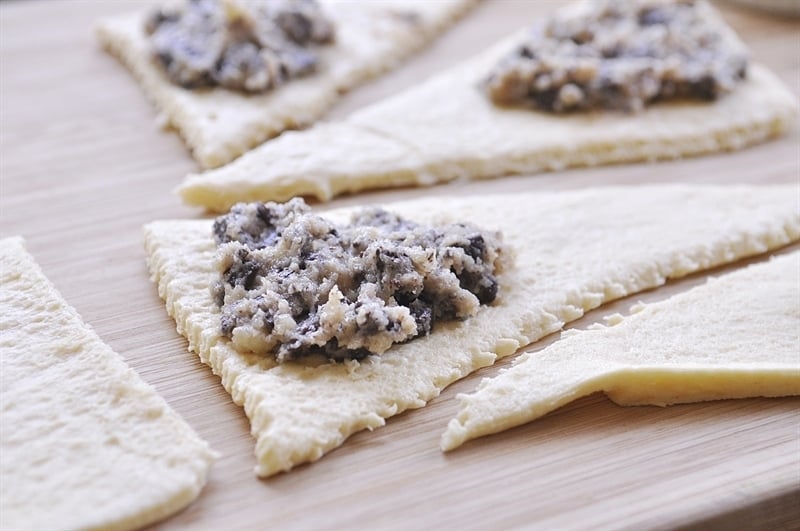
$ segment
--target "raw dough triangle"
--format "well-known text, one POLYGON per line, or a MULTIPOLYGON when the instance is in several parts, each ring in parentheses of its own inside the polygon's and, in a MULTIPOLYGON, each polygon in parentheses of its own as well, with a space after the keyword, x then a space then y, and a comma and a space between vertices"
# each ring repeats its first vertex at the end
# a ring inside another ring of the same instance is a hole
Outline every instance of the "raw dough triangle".
POLYGON ((278 89, 262 95, 247 95, 222 89, 189 91, 170 83, 150 58, 147 40, 143 31, 144 12, 106 19, 98 25, 97 34, 103 45, 129 68, 171 126, 177 129, 199 163, 205 168, 220 166, 286 129, 310 125, 329 109, 342 93, 395 66, 399 61, 422 47, 475 4, 477 0, 382 0, 378 2, 355 2, 344 0, 319 0, 336 26, 336 40, 334 44, 320 48, 321 65, 313 75, 293 80, 278 89))
MULTIPOLYGON (((211 366, 237 404, 243 405, 256 438, 257 474, 265 477, 317 458, 342 444, 351 433, 384 425, 385 419, 406 409, 421 407, 450 383, 554 331, 602 303, 663 284, 669 277, 677 277, 781 246, 800 238, 800 209, 797 186, 747 187, 693 187, 668 185, 647 187, 611 187, 560 193, 502 195, 453 199, 435 198, 390 204, 389 210, 422 222, 468 221, 486 229, 500 229, 515 256, 514 265, 501 275, 498 300, 465 322, 438 323, 432 334, 395 347, 366 361, 308 367, 299 363, 278 365, 270 358, 237 353, 219 333, 219 312, 208 289, 218 276, 212 263, 215 250, 210 220, 159 221, 145 226, 145 240, 150 269, 170 314, 203 362, 211 366)), ((341 218, 347 209, 324 214, 341 218)))
POLYGON ((186 203, 222 212, 238 201, 283 200, 302 195, 327 200, 343 193, 378 188, 430 184, 458 179, 488 178, 511 174, 527 174, 570 167, 675 158, 736 149, 779 135, 791 127, 797 113, 797 98, 770 72, 758 64, 751 64, 747 79, 730 94, 712 102, 677 102, 656 104, 637 114, 601 112, 587 114, 555 115, 526 109, 502 108, 492 105, 479 86, 494 64, 524 36, 522 32, 482 54, 393 97, 361 109, 341 122, 322 123, 305 131, 287 133, 223 168, 187 177, 177 191, 186 203))
POLYGON ((460 395, 460 412, 449 424, 441 440, 442 449, 450 451, 470 439, 497 432, 531 421, 575 399, 603 390, 619 405, 661 405, 731 398, 800 395, 800 255, 799 251, 725 275, 664 301, 635 308, 636 313, 626 318, 615 317, 615 325, 575 333, 541 351, 520 356, 511 367, 495 377, 484 379, 473 394, 460 395))
POLYGON ((24 248, 21 237, 0 240, 0 424, 0 529, 131 529, 143 527, 183 509, 199 495, 215 455, 180 416, 81 320, 80 316, 63 299, 24 248))

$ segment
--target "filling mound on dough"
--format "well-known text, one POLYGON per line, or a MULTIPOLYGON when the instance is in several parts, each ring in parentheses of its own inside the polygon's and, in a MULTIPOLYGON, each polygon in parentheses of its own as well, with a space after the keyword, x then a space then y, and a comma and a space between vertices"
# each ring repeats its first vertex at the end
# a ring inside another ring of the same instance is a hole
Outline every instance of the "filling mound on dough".
POLYGON ((598 0, 580 6, 559 11, 551 18, 534 27, 525 42, 496 65, 486 81, 487 94, 496 103, 506 105, 522 105, 556 113, 599 109, 638 111, 653 102, 670 99, 712 100, 733 90, 746 75, 748 61, 747 50, 731 30, 709 14, 711 8, 701 0, 598 0))
POLYGON ((501 271, 503 255, 502 235, 462 223, 426 227, 381 209, 366 209, 353 215, 350 223, 339 225, 311 212, 301 198, 284 203, 239 203, 227 214, 216 219, 212 230, 218 245, 217 264, 221 277, 211 290, 221 310, 221 331, 241 351, 273 355, 280 362, 320 353, 334 360, 359 359, 374 353, 383 353, 393 344, 430 333, 436 321, 462 319, 475 315, 480 305, 493 302, 498 294, 497 274, 501 271))
POLYGON ((153 55, 172 82, 186 88, 218 86, 250 93, 262 93, 278 87, 291 79, 314 72, 319 60, 314 46, 331 42, 334 36, 333 25, 326 17, 315 0, 188 0, 179 7, 164 8, 154 11, 146 21, 145 30, 149 38, 153 55))

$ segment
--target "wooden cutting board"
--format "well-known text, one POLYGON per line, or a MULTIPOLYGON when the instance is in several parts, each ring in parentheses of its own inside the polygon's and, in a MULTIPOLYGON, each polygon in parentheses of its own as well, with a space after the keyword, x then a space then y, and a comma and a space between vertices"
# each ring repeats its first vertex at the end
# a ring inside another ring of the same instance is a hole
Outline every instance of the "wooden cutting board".
MULTIPOLYGON (((92 33, 93 22, 101 15, 134 9, 142 4, 93 0, 2 2, 0 15, 0 236, 21 234, 51 280, 83 317, 222 454, 201 497, 187 509, 156 527, 160 529, 429 529, 494 529, 518 527, 565 529, 716 527, 735 529, 800 529, 800 399, 752 399, 677 406, 620 408, 599 395, 584 398, 529 425, 476 441, 446 456, 438 450, 438 437, 456 410, 455 394, 473 390, 481 377, 494 375, 508 360, 451 386, 425 408, 400 415, 379 430, 357 434, 319 462, 264 481, 254 477, 253 442, 246 417, 223 390, 215 376, 188 351, 147 277, 140 226, 153 219, 200 217, 202 212, 182 206, 172 190, 195 165, 175 134, 157 129, 154 111, 128 73, 98 47, 92 33)), ((354 196, 335 201, 334 206, 434 195, 576 188, 591 185, 670 182, 767 184, 800 180, 800 135, 797 128, 787 137, 742 152, 669 163, 622 166, 354 196)), ((416 83, 557 6, 555 1, 487 1, 431 48, 389 75, 348 95, 329 115, 334 118, 416 83)), ((755 58, 774 70, 800 94, 800 24, 721 5, 724 15, 750 45, 755 58)), ((697 275, 594 311, 571 326, 582 328, 613 311, 625 312, 636 300, 658 300, 704 281, 706 275, 697 275)), ((537 350, 558 338, 549 337, 528 348, 537 350)))

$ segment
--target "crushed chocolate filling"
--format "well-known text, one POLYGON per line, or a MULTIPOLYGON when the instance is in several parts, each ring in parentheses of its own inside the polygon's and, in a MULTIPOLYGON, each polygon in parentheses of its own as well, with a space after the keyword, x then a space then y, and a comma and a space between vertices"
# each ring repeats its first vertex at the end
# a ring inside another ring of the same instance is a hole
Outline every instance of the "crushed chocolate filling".
POLYGON ((260 93, 276 88, 291 79, 311 73, 317 68, 318 58, 314 46, 331 42, 334 35, 333 26, 324 14, 315 0, 280 0, 243 2, 239 0, 188 0, 178 8, 164 8, 154 11, 146 21, 145 31, 149 38, 153 55, 172 82, 186 88, 195 88, 217 86, 250 93, 260 93))
POLYGON ((217 218, 212 229, 218 245, 217 264, 221 278, 211 289, 221 312, 221 331, 240 350, 275 356, 280 362, 320 353, 334 360, 355 359, 386 351, 391 345, 429 334, 437 321, 465 319, 476 314, 480 304, 489 304, 499 295, 497 274, 501 271, 503 250, 501 235, 462 223, 440 226, 423 226, 381 209, 367 209, 354 214, 349 224, 338 225, 312 212, 300 198, 286 203, 239 203, 227 214, 217 218))
POLYGON ((553 17, 534 27, 525 42, 497 64, 486 81, 487 93, 496 104, 529 106, 544 111, 563 112, 599 109, 639 111, 652 102, 681 98, 712 100, 732 91, 746 76, 748 59, 746 50, 730 29, 708 14, 711 8, 702 0, 598 0, 577 10, 573 8, 557 12, 553 17))

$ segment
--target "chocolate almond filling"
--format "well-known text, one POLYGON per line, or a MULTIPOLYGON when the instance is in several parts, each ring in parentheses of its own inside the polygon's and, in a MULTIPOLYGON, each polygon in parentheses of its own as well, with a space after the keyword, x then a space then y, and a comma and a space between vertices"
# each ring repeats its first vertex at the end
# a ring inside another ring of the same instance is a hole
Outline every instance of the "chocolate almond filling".
POLYGON ((216 86, 251 93, 262 93, 275 88, 294 78, 309 74, 319 65, 315 46, 332 42, 335 30, 315 0, 273 0, 269 1, 217 0, 188 0, 181 7, 159 9, 151 14, 145 25, 155 60, 162 66, 168 78, 174 83, 186 88, 196 88, 216 86))
POLYGON ((716 16, 708 16, 711 8, 702 0, 599 0, 574 8, 561 10, 548 20, 534 27, 525 41, 496 65, 486 81, 486 89, 493 102, 504 105, 521 105, 556 113, 599 109, 637 111, 654 102, 680 98, 712 100, 732 91, 746 76, 748 59, 746 49, 729 28, 723 26, 716 16))
POLYGON ((221 310, 221 331, 240 350, 275 356, 280 362, 320 353, 334 360, 362 358, 370 354, 384 352, 393 344, 431 333, 437 321, 465 319, 475 314, 481 304, 489 304, 498 296, 498 278, 504 253, 501 235, 462 223, 440 226, 423 226, 381 209, 369 209, 356 213, 348 224, 338 225, 312 212, 300 198, 286 203, 240 203, 214 222, 214 233, 218 246, 218 267, 221 277, 213 289, 214 297, 221 310))

